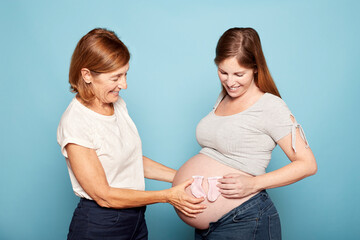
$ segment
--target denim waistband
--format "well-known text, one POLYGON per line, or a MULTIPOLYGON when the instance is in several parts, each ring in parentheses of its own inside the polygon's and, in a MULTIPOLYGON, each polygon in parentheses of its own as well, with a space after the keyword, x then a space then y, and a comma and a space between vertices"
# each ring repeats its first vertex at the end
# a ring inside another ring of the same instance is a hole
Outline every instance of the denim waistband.
POLYGON ((269 197, 268 192, 267 194, 266 190, 262 190, 262 191, 252 197, 251 198, 240 205, 231 210, 220 218, 220 219, 215 222, 211 222, 208 229, 202 229, 204 230, 196 229, 196 231, 202 232, 206 235, 211 231, 224 222, 229 218, 231 218, 236 214, 250 208, 257 204, 261 201, 263 201, 269 197))
POLYGON ((127 208, 117 209, 113 208, 109 208, 103 207, 97 204, 94 200, 90 200, 85 198, 80 198, 79 206, 93 208, 93 207, 96 208, 109 209, 125 211, 139 211, 143 210, 144 211, 146 210, 146 206, 139 207, 127 208))
POLYGON ((101 206, 97 204, 94 200, 90 200, 85 198, 80 198, 80 202, 79 202, 82 206, 91 207, 101 207, 101 206))

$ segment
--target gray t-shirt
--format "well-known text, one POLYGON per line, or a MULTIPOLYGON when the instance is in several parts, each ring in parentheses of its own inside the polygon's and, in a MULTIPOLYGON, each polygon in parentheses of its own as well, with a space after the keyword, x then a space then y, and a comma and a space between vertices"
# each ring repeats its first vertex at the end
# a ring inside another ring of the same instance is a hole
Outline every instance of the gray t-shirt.
POLYGON ((296 128, 300 128, 300 134, 307 144, 306 138, 302 129, 298 123, 291 120, 291 113, 284 101, 280 98, 270 93, 266 93, 255 103, 247 109, 237 114, 226 116, 217 116, 215 113, 216 108, 225 96, 222 91, 212 111, 199 122, 196 131, 197 140, 202 148, 200 152, 226 165, 253 175, 263 175, 270 161, 272 151, 275 147, 277 141, 291 133, 292 133, 292 146, 295 152, 295 138, 296 128))

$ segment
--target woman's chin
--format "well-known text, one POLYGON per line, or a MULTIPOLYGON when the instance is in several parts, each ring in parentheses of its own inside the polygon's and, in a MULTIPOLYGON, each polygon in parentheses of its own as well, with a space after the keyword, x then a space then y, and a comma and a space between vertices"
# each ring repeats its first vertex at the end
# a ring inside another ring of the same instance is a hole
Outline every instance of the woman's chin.
POLYGON ((226 89, 227 94, 232 98, 236 98, 242 96, 244 92, 245 91, 243 91, 240 89, 234 90, 226 89))

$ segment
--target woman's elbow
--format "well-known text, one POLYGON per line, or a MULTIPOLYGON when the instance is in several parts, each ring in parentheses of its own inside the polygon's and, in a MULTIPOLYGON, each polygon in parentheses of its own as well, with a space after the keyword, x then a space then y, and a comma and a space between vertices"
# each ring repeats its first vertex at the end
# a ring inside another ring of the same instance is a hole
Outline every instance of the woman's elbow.
POLYGON ((114 208, 111 203, 112 202, 109 189, 106 190, 98 191, 92 197, 95 202, 100 206, 106 208, 114 208))
POLYGON ((132 207, 131 202, 130 202, 128 197, 120 197, 118 193, 114 192, 112 188, 110 186, 106 191, 102 191, 100 194, 96 195, 96 198, 93 198, 96 203, 100 206, 105 208, 109 208, 120 209, 128 208, 132 207))
POLYGON ((107 201, 105 201, 101 199, 98 199, 94 200, 100 207, 107 208, 111 208, 107 201))
POLYGON ((316 174, 318 169, 317 164, 315 158, 308 164, 308 176, 311 176, 316 174))

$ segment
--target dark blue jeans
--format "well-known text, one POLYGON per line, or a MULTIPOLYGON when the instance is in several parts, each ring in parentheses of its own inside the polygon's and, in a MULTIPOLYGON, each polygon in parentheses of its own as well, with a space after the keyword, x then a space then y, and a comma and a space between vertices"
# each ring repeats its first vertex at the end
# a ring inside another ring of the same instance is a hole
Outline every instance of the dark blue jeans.
POLYGON ((72 220, 70 225, 67 240, 100 239, 133 240, 148 240, 148 233, 144 215, 146 207, 123 209, 113 209, 100 207, 96 202, 82 198, 74 212, 72 220))
POLYGON ((227 213, 216 222, 211 223, 208 229, 203 230, 195 229, 195 240, 221 240, 225 239, 232 240, 281 240, 281 228, 279 215, 272 201, 266 191, 262 191, 244 203, 227 213))

